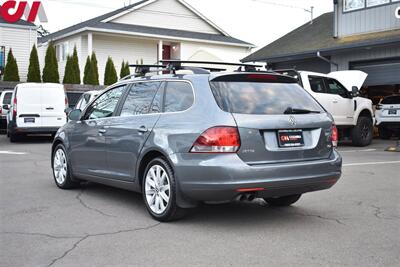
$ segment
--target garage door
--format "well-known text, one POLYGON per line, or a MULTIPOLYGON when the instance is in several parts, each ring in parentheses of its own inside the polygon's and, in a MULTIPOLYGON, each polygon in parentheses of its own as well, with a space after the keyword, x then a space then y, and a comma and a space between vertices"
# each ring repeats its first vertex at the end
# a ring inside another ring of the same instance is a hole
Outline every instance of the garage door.
POLYGON ((370 86, 383 85, 387 85, 400 84, 400 57, 394 58, 379 60, 359 62, 350 62, 350 69, 363 71, 367 73, 368 77, 364 85, 370 86))

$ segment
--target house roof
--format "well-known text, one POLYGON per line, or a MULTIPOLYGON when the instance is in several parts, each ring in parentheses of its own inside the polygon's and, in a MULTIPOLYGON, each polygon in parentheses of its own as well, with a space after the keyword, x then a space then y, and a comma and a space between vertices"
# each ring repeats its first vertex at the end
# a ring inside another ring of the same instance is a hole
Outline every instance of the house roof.
POLYGON ((379 45, 383 45, 400 42, 400 29, 349 36, 350 37, 334 38, 333 36, 334 22, 333 11, 322 15, 314 20, 313 24, 307 23, 289 33, 261 49, 243 59, 242 62, 263 61, 267 61, 272 63, 287 60, 306 58, 312 56, 316 57, 317 51, 327 55, 346 50, 361 47, 367 47, 379 45))
POLYGON ((10 22, 4 20, 2 16, 0 16, 0 24, 6 24, 22 26, 31 27, 36 27, 36 25, 35 24, 21 19, 18 21, 14 23, 10 23, 10 22))
MULTIPOLYGON (((142 34, 169 37, 183 38, 226 43, 247 46, 254 46, 254 45, 232 37, 224 33, 219 28, 215 28, 222 34, 211 34, 181 30, 169 29, 136 25, 119 23, 109 22, 109 18, 115 17, 122 13, 127 12, 144 4, 154 2, 154 0, 143 0, 100 16, 94 18, 69 27, 38 39, 38 43, 43 43, 77 33, 83 31, 88 30, 111 31, 142 34)), ((200 15, 203 20, 205 16, 200 15)), ((183 1, 177 0, 183 3, 183 1)), ((211 22, 207 21, 205 22, 209 23, 211 22)), ((212 23, 213 28, 215 27, 212 23)))

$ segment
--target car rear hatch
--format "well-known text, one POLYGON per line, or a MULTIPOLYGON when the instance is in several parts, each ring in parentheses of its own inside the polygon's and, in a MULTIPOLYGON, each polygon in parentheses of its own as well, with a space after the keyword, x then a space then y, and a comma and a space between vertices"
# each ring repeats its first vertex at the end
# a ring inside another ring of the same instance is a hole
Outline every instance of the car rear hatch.
POLYGON ((333 148, 331 140, 332 121, 320 104, 298 85, 296 79, 286 76, 271 74, 262 74, 242 73, 222 75, 215 77, 210 80, 211 87, 216 100, 221 109, 232 114, 238 126, 241 142, 241 146, 238 152, 239 157, 249 165, 254 165, 285 162, 293 162, 324 159, 329 158, 333 148))

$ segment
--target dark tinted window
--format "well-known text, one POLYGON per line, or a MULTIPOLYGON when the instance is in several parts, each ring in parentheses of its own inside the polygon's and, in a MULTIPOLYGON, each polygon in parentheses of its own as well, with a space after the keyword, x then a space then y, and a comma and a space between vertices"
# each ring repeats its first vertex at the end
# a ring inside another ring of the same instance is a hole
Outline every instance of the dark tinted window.
POLYGON ((320 77, 310 76, 309 78, 310 86, 312 91, 318 93, 326 93, 324 81, 324 79, 320 77))
POLYGON ((387 97, 382 100, 382 104, 400 104, 400 95, 398 96, 391 96, 387 97))
POLYGON ((218 104, 224 111, 243 114, 284 114, 288 108, 297 109, 304 109, 314 111, 323 112, 323 110, 317 102, 301 87, 297 84, 293 83, 264 83, 242 82, 212 82, 211 85, 213 92, 218 104))
POLYGON ((129 92, 125 102, 122 109, 120 116, 127 116, 145 114, 149 113, 151 105, 160 85, 160 82, 148 82, 146 83, 137 83, 133 85, 129 92))
POLYGON ((168 82, 166 87, 165 106, 165 112, 176 112, 183 111, 188 109, 192 106, 194 101, 194 97, 192 88, 190 84, 186 82, 168 82))
POLYGON ((97 119, 101 118, 112 117, 115 110, 117 106, 119 100, 123 94, 126 88, 125 84, 124 86, 117 87, 108 91, 102 95, 91 104, 88 108, 85 117, 85 119, 97 119))
POLYGON ((328 93, 332 94, 336 94, 339 95, 343 97, 347 97, 349 93, 346 88, 337 81, 333 79, 328 79, 330 78, 326 79, 328 88, 328 93))
POLYGON ((11 104, 12 93, 7 93, 4 95, 3 104, 9 105, 10 104, 11 104))

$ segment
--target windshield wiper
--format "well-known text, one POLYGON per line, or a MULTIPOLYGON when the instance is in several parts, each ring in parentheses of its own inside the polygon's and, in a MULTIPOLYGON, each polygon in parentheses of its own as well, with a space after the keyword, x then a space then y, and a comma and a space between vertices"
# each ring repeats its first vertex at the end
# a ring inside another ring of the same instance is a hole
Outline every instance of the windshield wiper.
POLYGON ((284 114, 308 114, 313 113, 317 114, 321 113, 320 111, 316 111, 304 109, 301 109, 288 107, 284 112, 284 114))

